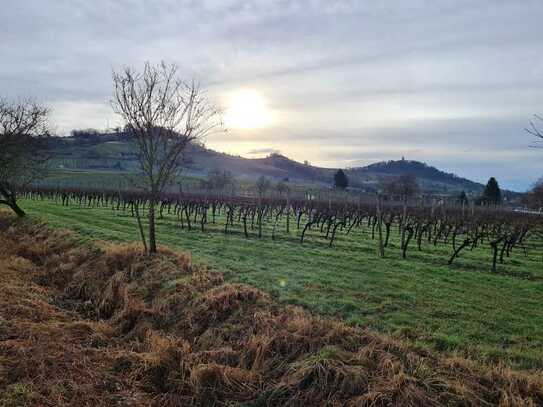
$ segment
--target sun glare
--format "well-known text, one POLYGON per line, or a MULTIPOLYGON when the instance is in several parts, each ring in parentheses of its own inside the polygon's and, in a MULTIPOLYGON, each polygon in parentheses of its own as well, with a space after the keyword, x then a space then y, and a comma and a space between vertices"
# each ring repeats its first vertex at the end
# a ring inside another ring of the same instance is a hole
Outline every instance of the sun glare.
POLYGON ((225 115, 225 123, 227 128, 238 129, 253 129, 266 127, 272 123, 272 115, 263 97, 258 92, 251 90, 237 91, 229 98, 225 115))

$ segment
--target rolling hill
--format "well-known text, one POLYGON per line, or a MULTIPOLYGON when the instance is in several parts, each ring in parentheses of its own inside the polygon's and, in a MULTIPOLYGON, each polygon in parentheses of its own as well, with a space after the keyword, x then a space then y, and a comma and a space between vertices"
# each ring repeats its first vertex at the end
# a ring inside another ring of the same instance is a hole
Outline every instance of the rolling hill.
MULTIPOLYGON (((193 143, 186 152, 186 166, 185 175, 199 177, 203 177, 210 171, 216 169, 230 172, 238 178, 250 180, 263 176, 276 180, 288 179, 291 183, 327 186, 332 183, 336 168, 325 168, 295 161, 279 154, 273 154, 267 157, 250 159, 218 152, 193 143)), ((138 166, 135 153, 135 148, 122 133, 112 133, 84 132, 80 131, 69 137, 52 137, 51 142, 52 161, 54 169, 68 171, 101 170, 127 172, 136 170, 138 166)), ((443 193, 456 193, 463 190, 473 194, 479 193, 484 189, 483 185, 441 170, 421 162, 401 159, 403 160, 380 162, 361 167, 349 168, 345 170, 352 187, 372 192, 381 178, 409 174, 416 176, 424 192, 443 193)))

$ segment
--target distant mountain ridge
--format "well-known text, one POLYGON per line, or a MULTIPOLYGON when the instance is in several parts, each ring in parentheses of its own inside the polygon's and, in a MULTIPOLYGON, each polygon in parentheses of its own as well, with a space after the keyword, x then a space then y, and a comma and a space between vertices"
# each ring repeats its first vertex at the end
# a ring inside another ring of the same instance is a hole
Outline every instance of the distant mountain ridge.
MULTIPOLYGON (((187 151, 186 175, 204 176, 211 170, 218 169, 230 172, 237 177, 253 179, 263 176, 278 180, 288 179, 290 182, 315 184, 323 186, 331 185, 336 168, 325 168, 295 161, 281 154, 272 154, 264 158, 246 158, 218 152, 197 144, 192 144, 187 151)), ((133 171, 137 169, 137 164, 134 146, 123 133, 102 133, 90 131, 80 131, 69 137, 55 137, 51 139, 53 166, 58 169, 71 170, 98 170, 133 171)), ((345 169, 351 186, 370 192, 374 191, 382 178, 407 174, 416 176, 424 192, 443 193, 456 193, 463 190, 469 193, 479 193, 485 188, 482 184, 445 172, 421 162, 401 159, 375 163, 365 166, 345 169)))

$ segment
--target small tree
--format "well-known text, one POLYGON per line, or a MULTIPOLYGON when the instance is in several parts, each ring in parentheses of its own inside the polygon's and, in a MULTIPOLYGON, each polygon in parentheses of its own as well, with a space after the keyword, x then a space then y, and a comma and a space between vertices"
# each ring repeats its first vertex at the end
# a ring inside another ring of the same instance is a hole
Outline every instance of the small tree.
POLYGON ((543 178, 539 179, 533 186, 533 188, 522 197, 522 202, 533 209, 540 210, 543 208, 543 178))
POLYGON ((400 197, 404 201, 416 195, 420 192, 420 188, 417 179, 414 175, 406 174, 405 175, 383 178, 381 181, 381 188, 385 194, 392 198, 393 197, 400 197))
POLYGON ((46 172, 48 157, 46 152, 48 131, 47 127, 48 109, 32 101, 25 101, 17 103, 11 103, 0 99, 0 204, 7 205, 20 217, 25 217, 25 212, 17 205, 17 196, 19 191, 33 182, 43 177, 46 172))
POLYGON ((459 194, 458 203, 461 205, 459 206, 464 206, 468 204, 468 199, 465 191, 462 191, 460 195, 459 194))
POLYGON ((236 184, 236 180, 232 173, 228 171, 222 171, 218 169, 212 169, 208 174, 206 179, 201 181, 201 184, 204 188, 214 192, 222 192, 230 190, 234 188, 236 184))
POLYGON ((501 191, 499 187, 498 183, 494 177, 491 177, 489 180, 481 197, 480 200, 482 204, 491 205, 497 205, 501 204, 502 200, 501 191))
POLYGON ((262 176, 257 179, 256 184, 256 189, 260 199, 264 197, 266 193, 270 188, 271 186, 271 182, 266 177, 262 176))
POLYGON ((339 168, 334 175, 334 187, 340 189, 345 189, 348 187, 349 181, 347 176, 343 170, 339 168))
POLYGON ((277 191, 280 196, 287 194, 289 193, 290 188, 287 182, 289 181, 287 181, 281 180, 283 181, 279 181, 275 186, 276 191, 277 191))
POLYGON ((133 183, 149 192, 149 253, 156 253, 155 208, 161 195, 168 186, 173 184, 183 165, 183 154, 190 142, 204 137, 211 132, 222 128, 219 111, 210 103, 200 85, 194 81, 188 82, 180 79, 177 74, 177 66, 162 63, 157 66, 146 63, 142 73, 137 72, 130 68, 126 68, 120 72, 113 72, 114 96, 112 103, 113 110, 124 120, 129 137, 137 145, 137 157, 141 174, 133 183))

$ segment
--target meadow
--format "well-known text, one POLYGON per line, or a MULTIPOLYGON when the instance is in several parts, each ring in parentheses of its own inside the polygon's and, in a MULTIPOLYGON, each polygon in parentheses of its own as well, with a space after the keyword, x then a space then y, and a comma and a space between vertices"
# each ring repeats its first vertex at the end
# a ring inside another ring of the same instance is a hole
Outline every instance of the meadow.
MULTIPOLYGON (((191 253, 195 262, 225 273, 227 280, 249 284, 271 294, 281 302, 300 305, 318 314, 340 318, 349 324, 360 326, 409 340, 416 346, 465 355, 489 363, 501 363, 520 368, 543 368, 543 313, 540 308, 543 297, 543 260, 541 250, 529 249, 527 255, 518 249, 494 274, 490 270, 490 252, 486 247, 463 252, 453 266, 446 265, 451 249, 445 245, 424 244, 422 253, 412 249, 405 260, 401 259, 397 232, 393 236, 384 259, 377 257, 377 244, 365 230, 359 229, 349 235, 341 234, 330 249, 327 241, 310 232, 302 246, 299 242, 299 233, 294 226, 288 236, 283 231, 272 241, 270 229, 265 227, 263 237, 259 240, 253 230, 251 238, 245 238, 241 230, 224 235, 222 222, 207 225, 206 231, 181 229, 174 216, 158 220, 158 244, 191 253)), ((22 200, 21 205, 31 216, 45 220, 51 227, 73 230, 82 241, 102 240, 120 242, 139 240, 136 222, 129 212, 115 211, 110 208, 64 207, 53 201, 22 200)))

